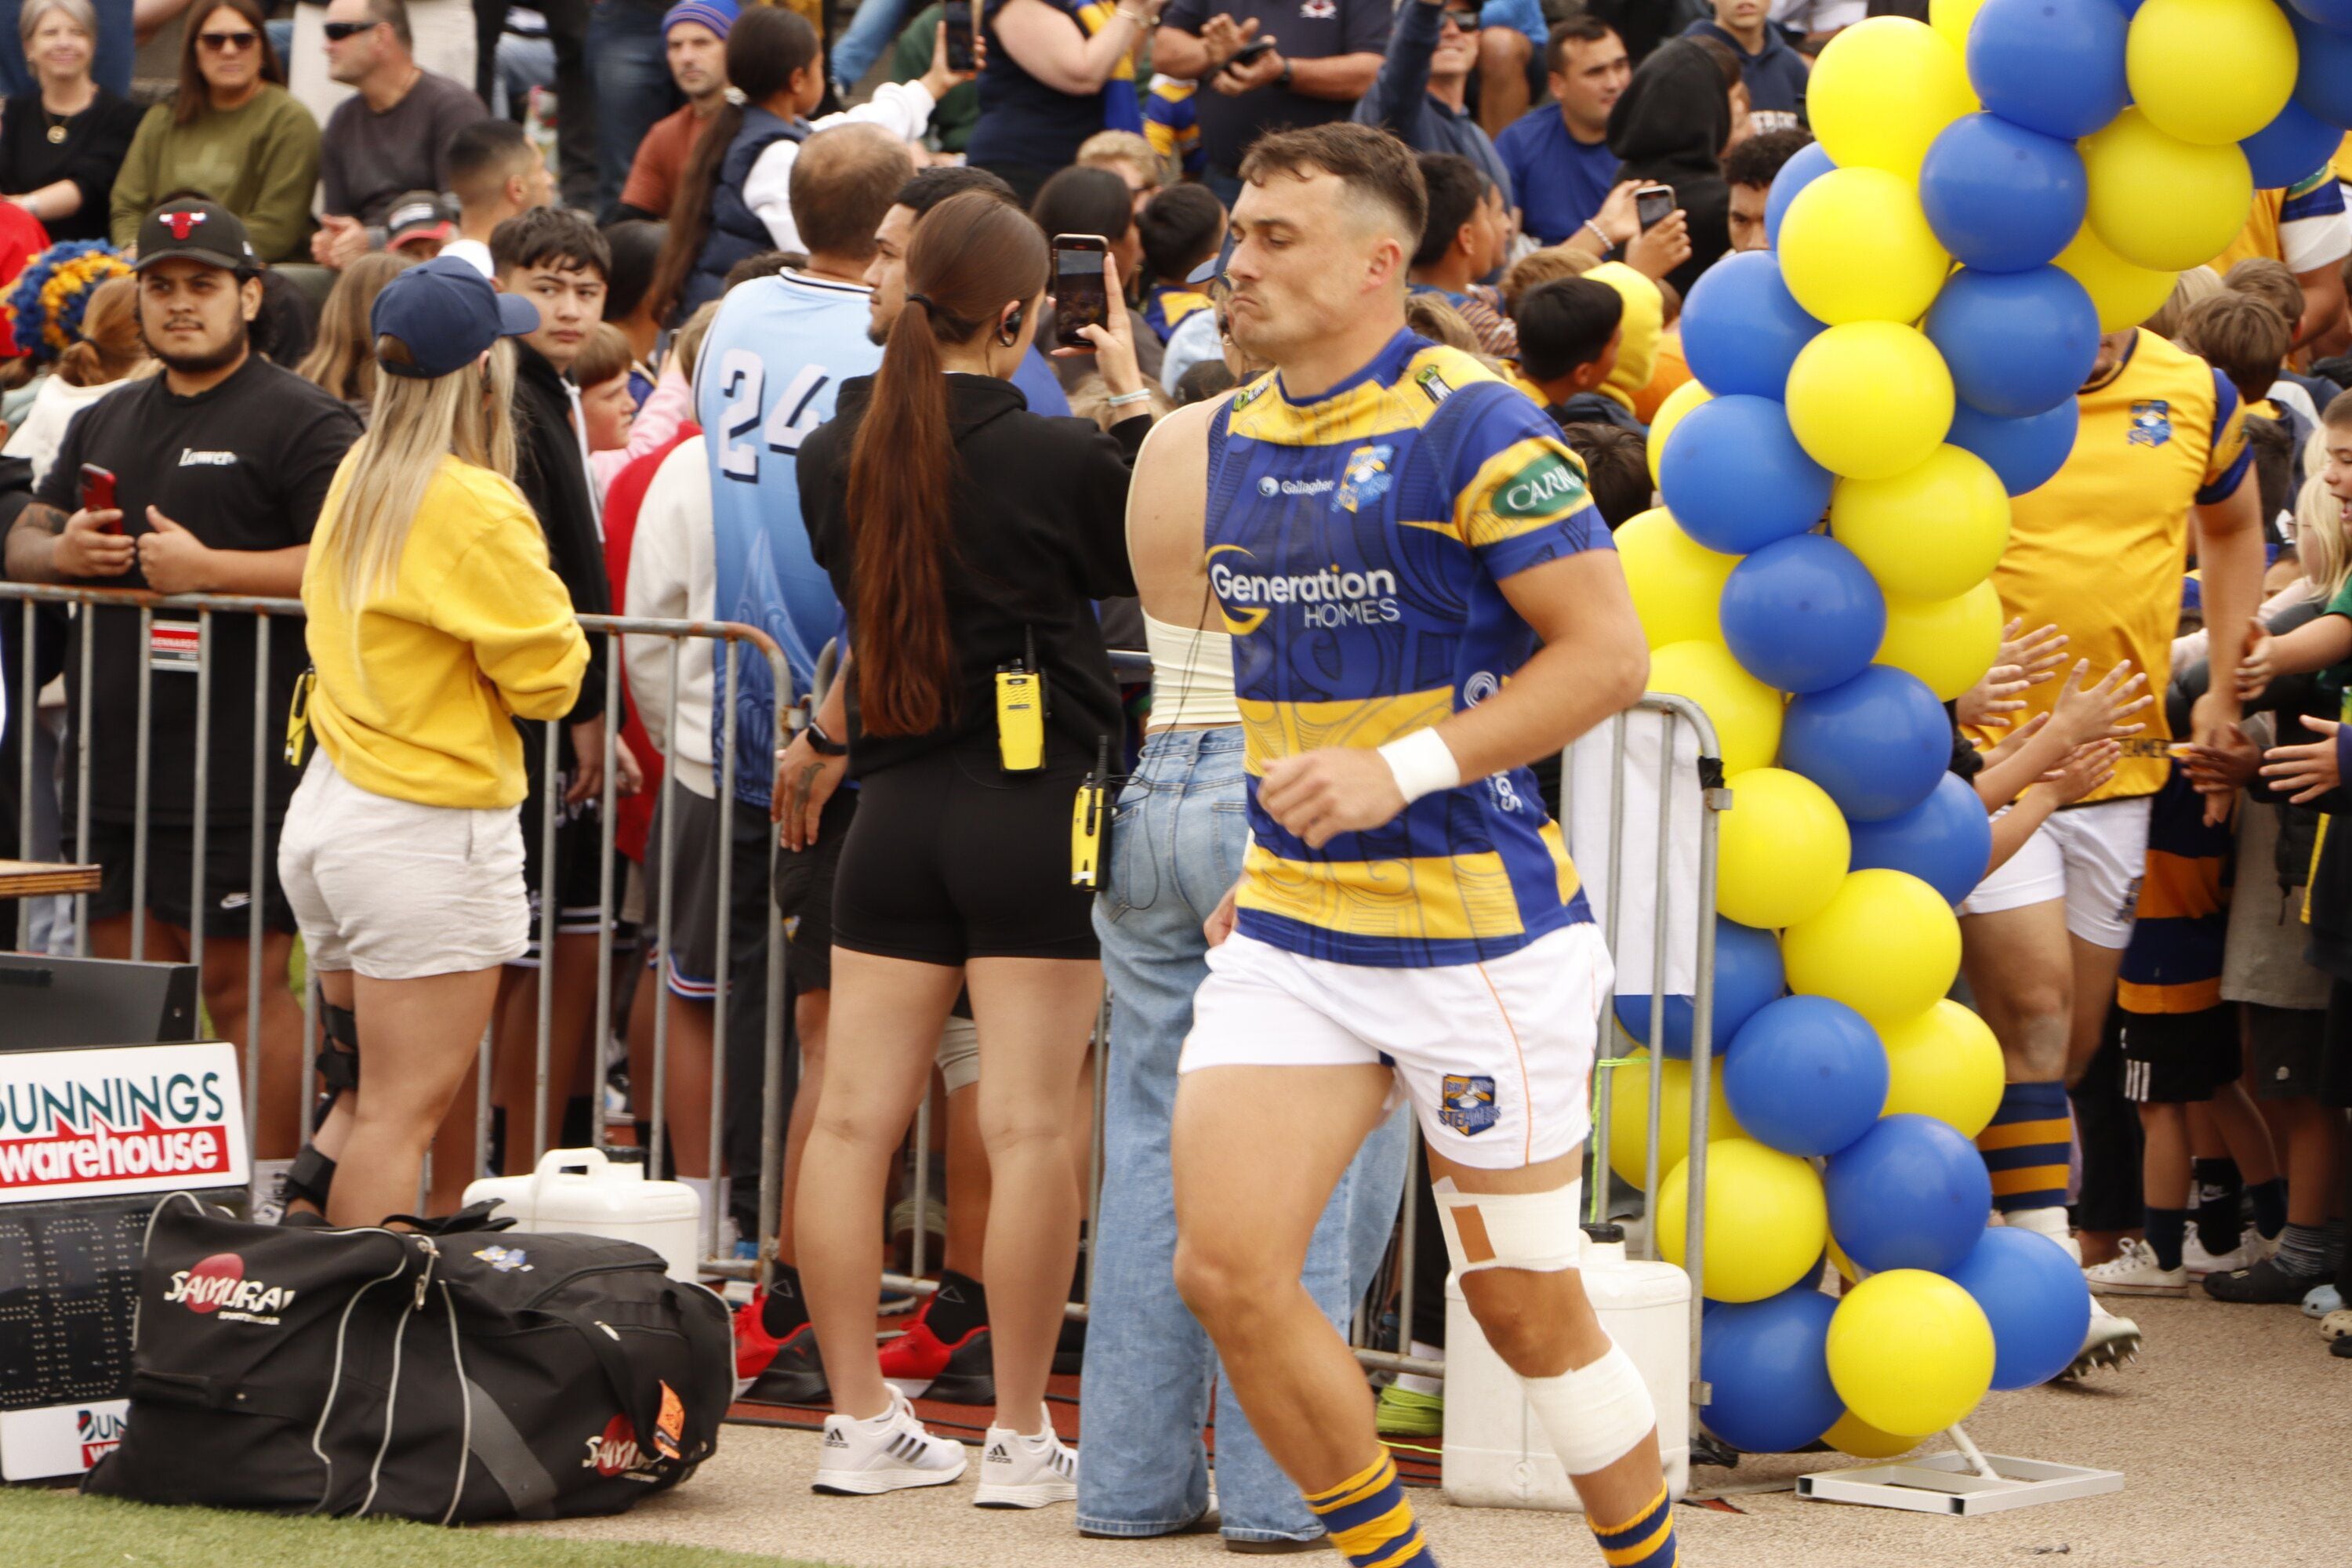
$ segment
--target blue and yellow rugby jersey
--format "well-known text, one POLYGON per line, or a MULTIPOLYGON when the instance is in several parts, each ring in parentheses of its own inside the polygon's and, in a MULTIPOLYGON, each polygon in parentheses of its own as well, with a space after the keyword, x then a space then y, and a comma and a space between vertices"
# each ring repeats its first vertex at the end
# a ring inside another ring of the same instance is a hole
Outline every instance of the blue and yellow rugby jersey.
POLYGON ((1201 144, 1195 98, 1199 88, 1195 81, 1156 73, 1150 79, 1143 102, 1143 132, 1160 156, 1174 164, 1186 178, 1198 178, 1206 171, 1206 154, 1201 144))
POLYGON ((1185 320, 1201 310, 1211 308, 1213 301, 1205 292, 1184 286, 1156 282, 1148 292, 1141 312, 1144 319, 1162 344, 1166 343, 1173 331, 1185 320))
POLYGON ((2175 768, 2151 804, 2147 866, 2136 906, 2136 920, 2119 971, 2117 1002, 2125 1011, 2140 1015, 2197 1013, 2219 1007, 2230 899, 2229 863, 2234 837, 2231 825, 2209 826, 2204 821, 2204 797, 2195 791, 2184 770, 2175 768))
MULTIPOLYGON (((2012 500, 2010 539, 1991 577, 2007 616, 2023 616, 2029 628, 2053 623, 2069 637, 2068 659, 2087 658, 2094 679, 2127 657, 2158 681, 2169 668, 2170 645, 2178 628, 2191 507, 2228 499, 2246 479, 2251 459, 2238 394, 2219 372, 2160 337, 2141 329, 2114 373, 2077 396, 2080 419, 2075 445, 2061 471, 2042 487, 2012 500)), ((2169 772, 2169 731, 2160 702, 2140 715, 2147 729, 2126 741, 2114 777, 2084 803, 2153 795, 2169 772)), ((2029 715, 2052 708, 2061 682, 2050 680, 2024 693, 2029 715)))
POLYGON ((1612 546, 1577 460, 1543 412, 1468 355, 1401 331, 1369 365, 1312 404, 1291 404, 1272 374, 1238 392, 1213 420, 1209 440, 1208 567, 1234 644, 1236 693, 1244 721, 1252 836, 1237 903, 1240 931, 1312 958, 1388 968, 1460 964, 1499 956, 1591 914, 1559 831, 1525 767, 1421 798, 1391 824, 1309 849, 1257 805, 1257 783, 1273 759, 1328 746, 1373 747, 1435 723, 1493 693, 1534 653, 1538 639, 1500 593, 1498 581, 1559 558, 1612 546))

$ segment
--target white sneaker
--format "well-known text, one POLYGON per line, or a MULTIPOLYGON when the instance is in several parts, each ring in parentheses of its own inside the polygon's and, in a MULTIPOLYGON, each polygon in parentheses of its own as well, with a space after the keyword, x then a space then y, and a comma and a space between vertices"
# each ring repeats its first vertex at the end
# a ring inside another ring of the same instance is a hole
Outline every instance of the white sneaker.
POLYGON ((2249 1268, 2271 1256, 2273 1246, 2262 1237, 2257 1227, 2250 1225, 2244 1228, 2237 1247, 2219 1256, 2207 1253, 2193 1226, 2189 1232, 2183 1245, 2183 1268, 2189 1279, 2200 1279, 2211 1273, 2225 1273, 2242 1268, 2249 1268))
POLYGON ((2162 1268, 2151 1247, 2133 1237, 2123 1238, 2116 1258, 2082 1270, 2092 1290, 2131 1295, 2185 1296, 2189 1279, 2186 1268, 2162 1268))
POLYGON ((823 1453, 812 1489, 817 1492, 845 1495, 870 1495, 912 1488, 951 1484, 963 1475, 968 1461, 961 1444, 929 1434, 904 1395, 894 1393, 890 1409, 882 1416, 862 1420, 839 1415, 828 1415, 824 1426, 823 1453))
POLYGON ((2075 1359, 2060 1376, 2069 1380, 2078 1380, 2100 1366, 2116 1368, 2135 1359, 2142 1344, 2141 1331, 2134 1321, 2111 1313, 2094 1298, 2091 1304, 2091 1318, 2083 1345, 2075 1359))
POLYGON ((974 1496, 975 1506, 992 1508, 1035 1508, 1072 1500, 1076 1497, 1077 1456, 1064 1446, 1049 1426, 1041 1435, 1023 1436, 1005 1426, 992 1426, 987 1431, 981 1464, 981 1480, 974 1496))

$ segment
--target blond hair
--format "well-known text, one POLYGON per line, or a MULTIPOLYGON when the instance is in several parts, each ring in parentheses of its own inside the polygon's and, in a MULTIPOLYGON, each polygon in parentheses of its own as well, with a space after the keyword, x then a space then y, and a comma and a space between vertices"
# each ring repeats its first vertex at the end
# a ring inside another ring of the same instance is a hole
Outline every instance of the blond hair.
MULTIPOLYGON (((342 606, 355 613, 372 595, 392 591, 413 524, 445 457, 488 470, 511 484, 516 466, 516 433, 509 412, 513 392, 516 356, 509 342, 501 338, 480 368, 472 363, 434 379, 388 374, 378 375, 369 427, 344 459, 341 504, 323 547, 342 606)), ((410 351, 398 338, 378 338, 376 356, 385 363, 407 363, 410 351)))
POLYGON ((2324 429, 2314 434, 2305 447, 2307 477, 2297 498, 2295 511, 2295 550, 2303 578, 2316 589, 2318 601, 2325 606, 2352 580, 2352 542, 2346 539, 2345 509, 2329 489, 2320 471, 2326 460, 2326 437, 2324 429))
POLYGON ((570 370, 570 378, 583 391, 627 374, 635 363, 635 353, 627 335, 609 321, 600 321, 592 328, 570 370))
POLYGON ((1510 265, 1500 282, 1499 290, 1507 310, 1515 309, 1520 297, 1540 283, 1581 276, 1598 264, 1599 258, 1577 247, 1555 247, 1531 252, 1510 265))
POLYGON ((677 331, 671 342, 670 354, 682 377, 690 387, 693 384, 703 343, 718 312, 720 301, 711 300, 699 307, 677 331))
POLYGON ((90 291, 77 330, 79 336, 59 354, 55 374, 66 384, 82 388, 106 384, 130 377, 149 361, 144 340, 137 318, 137 280, 127 272, 106 279, 90 291))
POLYGON ((2146 330, 2168 340, 2176 337, 2189 309, 2200 300, 2223 291, 2225 288, 2221 276, 2210 266, 2200 266, 2181 271, 2167 300, 2141 324, 2146 330))
POLYGON ((321 310, 318 332, 312 347, 296 367, 296 374, 338 398, 355 403, 373 403, 378 379, 370 321, 373 301, 391 279, 415 261, 401 252, 375 251, 355 258, 341 272, 321 310))
POLYGON ((1475 355, 1483 353, 1475 334, 1463 316, 1451 304, 1432 293, 1410 293, 1405 303, 1405 325, 1412 331, 1427 339, 1475 355))
POLYGON ((1156 190, 1170 183, 1169 164, 1144 135, 1131 131, 1108 130, 1092 134, 1082 142, 1073 162, 1076 165, 1088 167, 1128 166, 1144 178, 1147 187, 1156 190))

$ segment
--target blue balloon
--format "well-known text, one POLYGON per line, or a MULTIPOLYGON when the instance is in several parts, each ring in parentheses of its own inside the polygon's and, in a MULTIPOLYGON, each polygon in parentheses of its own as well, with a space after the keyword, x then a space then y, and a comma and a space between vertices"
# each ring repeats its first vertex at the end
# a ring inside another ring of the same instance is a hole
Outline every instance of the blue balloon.
POLYGON ((2081 156, 2070 142, 2017 125, 1993 114, 1981 112, 1963 117, 1943 131, 1928 149, 1920 174, 1920 195, 1926 215, 1941 245, 1966 266, 1988 272, 2018 272, 2050 263, 2079 233, 2086 213, 2087 180, 2081 156))
POLYGON ((1930 689, 1908 672, 1874 663, 1838 687, 1796 697, 1786 710, 1779 764, 1818 784, 1853 824, 1880 821, 1907 813, 1927 799, 1948 772, 1952 743, 1951 720, 1930 689))
POLYGON ((2086 136, 2108 124, 2131 101, 2126 67, 2127 17, 2113 0, 1986 0, 1969 31, 1966 52, 1969 77, 1987 110, 2016 124, 2068 142, 2086 136))
POLYGON ((1939 1120, 1907 1112, 1883 1118, 1853 1143, 1829 1160, 1824 1175, 1832 1233, 1851 1260, 1872 1273, 1912 1267, 1948 1275, 1967 1259, 1985 1230, 1991 1202, 1990 1181, 1982 1157, 1970 1141, 1939 1120))
POLYGON ((1990 817, 1972 786, 1948 770, 1926 799, 1907 812, 1875 822, 1851 821, 1852 869, 1885 868, 1906 872, 1927 882, 1956 906, 1985 878, 1991 851, 1990 817))
MULTIPOLYGON (((1713 1010, 1709 1033, 1711 1052, 1720 1057, 1742 1026, 1785 991, 1785 978, 1778 940, 1773 932, 1740 925, 1719 916, 1716 920, 1713 1010)), ((1686 1059, 1691 1053, 1694 1017, 1692 997, 1671 994, 1665 998, 1664 1054, 1672 1058, 1686 1059)), ((1618 995, 1614 1005, 1619 1021, 1632 1038, 1650 1045, 1651 997, 1646 991, 1637 995, 1618 995)))
POLYGON ((2313 21, 2333 28, 2352 31, 2352 0, 2286 0, 2293 9, 2313 21))
POLYGON ((1958 399, 1996 417, 2027 418, 2073 400, 2096 363, 2101 336, 2096 307, 2080 282, 2056 267, 2044 266, 2022 272, 1999 273, 1964 269, 1950 277, 1924 320, 1924 331, 1947 362, 1958 399))
POLYGON ((2257 189, 2288 188, 2330 163, 2344 134, 2292 100, 2268 126, 2239 144, 2248 159, 2257 189))
POLYGON ((1663 500, 1686 534, 1706 549, 1743 556, 1767 544, 1807 531, 1819 522, 1829 503, 1834 479, 1798 445, 1781 403, 1750 394, 1717 396, 1691 410, 1675 426, 1660 462, 1660 484, 1663 500))
POLYGON ((1801 995, 1780 998, 1761 1010, 1738 1032, 1724 1061, 1724 1088, 1731 1110, 1749 1137, 1785 1153, 1805 1158, 1832 1155, 1866 1133, 1878 1121, 1889 1091, 1889 1064, 1876 1033, 1859 1013, 1843 1004, 1824 997, 1801 995))
POLYGON ((1753 1454, 1798 1451, 1822 1436, 1843 1414, 1844 1405, 1832 1383, 1826 1362, 1826 1336, 1837 1302, 1809 1283, 1753 1303, 1710 1303, 1706 1310, 1699 1375, 1712 1386, 1712 1398, 1701 1413, 1705 1427, 1735 1448, 1753 1454))
POLYGON ((2038 1385, 2066 1369, 2079 1352, 2091 1318, 2091 1298, 2082 1272, 2065 1249, 2050 1237, 2021 1228, 1990 1226, 1964 1261, 1949 1276, 1976 1300, 1990 1322, 1997 1352, 1991 1387, 2011 1391, 2038 1385))
POLYGON ((2041 414, 2025 418, 1999 418, 1961 402, 1958 403, 1947 442, 1974 453, 1994 469, 2009 496, 2017 497, 2042 487, 2060 470, 2072 454, 2079 424, 2079 405, 2071 398, 2041 414))
POLYGON ((1781 222, 1795 196, 1810 183, 1836 166, 1826 151, 1818 142, 1811 142, 1789 158, 1769 189, 1765 218, 1768 242, 1777 247, 1781 222))
POLYGON ((2293 101, 2322 121, 2340 129, 2352 129, 2352 33, 2321 26, 2303 15, 2290 16, 2299 49, 2298 78, 2293 101))
POLYGON ((1869 664, 1885 635, 1885 599, 1874 580, 1849 549, 1831 538, 1806 532, 1753 551, 1731 574, 1721 595, 1720 617, 1726 644, 1744 668, 1772 688, 1793 693, 1822 691, 1853 679, 1869 664))
POLYGON ((1798 304, 1783 281, 1778 256, 1769 250, 1729 254, 1706 269, 1693 288, 1681 319, 1685 355, 1693 374, 1714 395, 1749 394, 1776 399, 1783 394, 1790 368, 1798 353, 1824 326, 1798 304))

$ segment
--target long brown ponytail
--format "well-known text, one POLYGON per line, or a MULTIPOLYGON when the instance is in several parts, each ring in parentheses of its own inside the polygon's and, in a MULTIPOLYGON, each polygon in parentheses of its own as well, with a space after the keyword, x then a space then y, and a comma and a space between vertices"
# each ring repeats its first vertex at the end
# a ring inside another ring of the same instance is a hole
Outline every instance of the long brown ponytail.
POLYGON ((976 191, 950 197, 921 218, 907 262, 907 302, 892 328, 867 407, 851 447, 846 513, 853 535, 856 664, 862 727, 875 735, 923 734, 952 718, 956 705, 955 658, 945 604, 945 578, 954 549, 950 505, 958 470, 940 347, 995 331, 1006 303, 1020 302, 1025 310, 1045 286, 1050 263, 1045 237, 1026 216, 994 194, 976 191))

